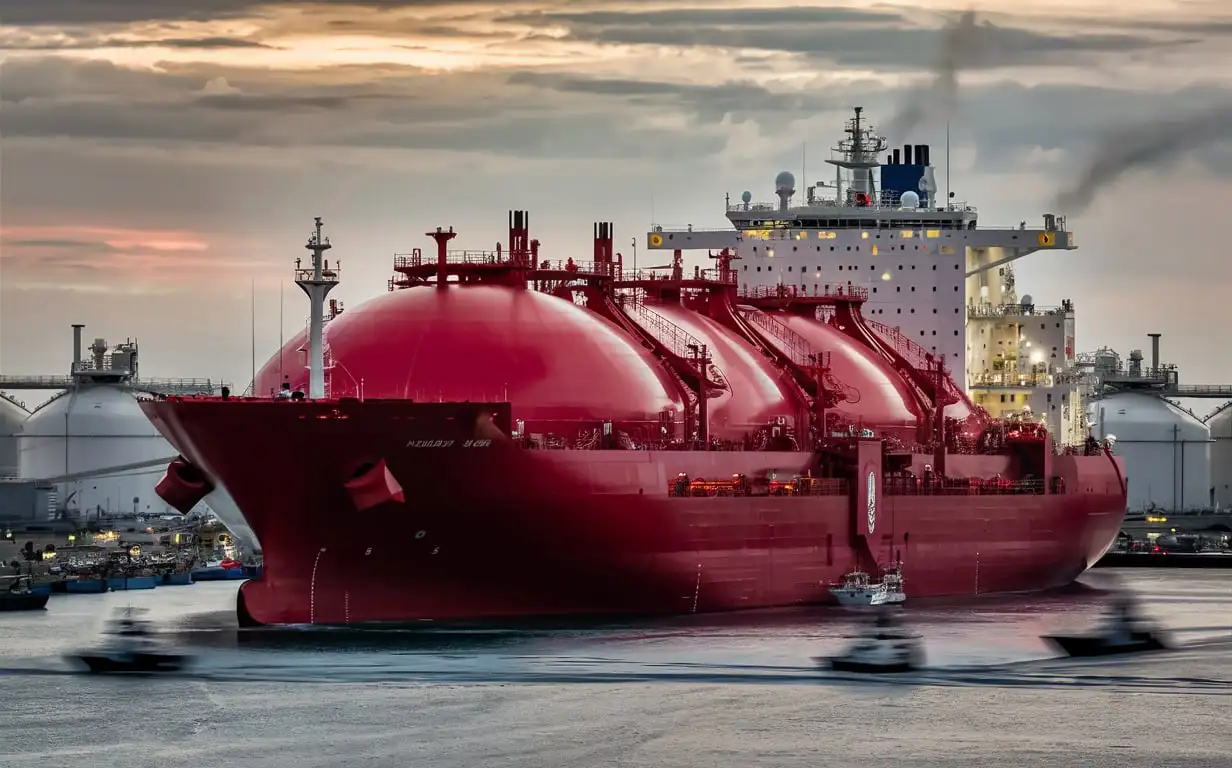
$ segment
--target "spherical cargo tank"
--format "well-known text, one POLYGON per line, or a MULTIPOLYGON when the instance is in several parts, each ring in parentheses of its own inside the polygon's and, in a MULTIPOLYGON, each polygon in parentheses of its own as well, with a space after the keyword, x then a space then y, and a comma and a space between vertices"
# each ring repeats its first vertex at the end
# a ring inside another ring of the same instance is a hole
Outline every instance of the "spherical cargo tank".
POLYGON ((774 421, 776 417, 786 417, 793 423, 798 409, 780 383, 781 377, 772 362, 749 343, 714 320, 679 304, 646 305, 707 346, 713 364, 720 370, 730 387, 728 392, 707 402, 710 436, 721 439, 739 439, 774 421))
MULTIPOLYGON (((308 383, 307 356, 308 332, 306 327, 294 335, 259 369, 254 380, 252 394, 257 397, 272 396, 279 390, 283 380, 291 383, 293 387, 302 386, 306 392, 308 383)), ((325 324, 325 339, 328 344, 328 332, 329 324, 325 324)), ((332 373, 332 369, 326 369, 327 382, 332 373)), ((343 381, 348 381, 344 374, 343 381)))
POLYGON ((1128 510, 1135 511, 1154 509, 1176 511, 1208 508, 1210 504, 1211 429, 1193 415, 1162 398, 1145 393, 1120 393, 1092 402, 1088 408, 1092 435, 1098 438, 1115 437, 1113 452, 1124 458, 1128 488, 1128 510))
MULTIPOLYGON (((133 396, 125 390, 99 385, 63 392, 37 409, 24 423, 19 444, 21 477, 33 479, 45 479, 173 457, 176 452, 143 414, 133 396)), ((60 504, 85 516, 101 514, 166 514, 172 511, 155 495, 154 488, 166 466, 159 465, 116 476, 92 477, 58 484, 60 504)))
POLYGON ((1206 418, 1205 422, 1212 438, 1210 460, 1211 485, 1214 490, 1214 503, 1223 509, 1232 506, 1232 401, 1221 406, 1206 418))
MULTIPOLYGON (((649 352, 608 321, 568 301, 534 291, 495 286, 399 289, 348 310, 326 324, 324 337, 330 360, 330 395, 371 397, 434 400, 510 401, 516 419, 524 421, 528 431, 570 436, 577 428, 588 429, 610 420, 625 430, 657 437, 661 413, 669 409, 681 414, 683 407, 665 372, 649 352)), ((302 337, 283 346, 283 373, 293 388, 306 388, 308 373, 298 361, 302 337)), ((277 356, 259 374, 253 391, 263 394, 280 386, 277 356)))
POLYGON ((19 472, 19 437, 23 424, 29 416, 29 412, 20 404, 4 393, 0 393, 0 478, 17 476, 19 472))
POLYGON ((850 396, 832 410, 835 415, 853 427, 897 434, 905 438, 913 437, 918 421, 908 386, 889 364, 871 350, 832 326, 805 316, 779 313, 774 318, 805 339, 814 350, 829 353, 830 370, 835 379, 848 389, 850 396))

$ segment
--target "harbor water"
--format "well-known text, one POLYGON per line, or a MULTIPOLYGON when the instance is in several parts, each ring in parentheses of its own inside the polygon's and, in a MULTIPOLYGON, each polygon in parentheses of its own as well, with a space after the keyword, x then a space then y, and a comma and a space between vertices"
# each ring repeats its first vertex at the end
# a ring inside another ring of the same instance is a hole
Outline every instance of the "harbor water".
POLYGON ((1052 594, 986 598, 968 602, 907 601, 904 620, 924 638, 929 667, 921 672, 870 679, 818 670, 811 657, 837 653, 862 621, 859 609, 811 608, 588 626, 461 630, 424 627, 372 630, 318 628, 237 630, 233 616, 235 581, 97 595, 55 595, 44 612, 0 614, 0 684, 8 707, 0 723, 0 765, 52 765, 68 768, 113 764, 167 768, 204 765, 315 766, 862 766, 1211 766, 1232 765, 1232 736, 1225 715, 1232 705, 1232 571, 1102 569, 1085 575, 1078 586, 1052 594), (148 615, 198 657, 190 673, 167 677, 117 678, 77 675, 62 655, 93 642, 111 609, 128 605, 150 609, 148 615), (1148 616, 1171 630, 1181 649, 1165 653, 1093 660, 1060 659, 1038 638, 1045 633, 1090 627, 1118 584, 1136 591, 1148 616))

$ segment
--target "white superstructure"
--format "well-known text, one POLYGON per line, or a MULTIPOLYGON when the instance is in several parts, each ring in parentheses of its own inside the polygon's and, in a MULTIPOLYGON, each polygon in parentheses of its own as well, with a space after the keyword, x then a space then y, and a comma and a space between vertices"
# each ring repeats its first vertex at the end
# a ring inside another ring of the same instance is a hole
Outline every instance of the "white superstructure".
POLYGON ((714 230, 652 228, 647 240, 651 250, 729 249, 737 254, 736 281, 742 293, 783 286, 809 295, 852 285, 869 290, 864 317, 901 334, 944 359, 948 370, 993 417, 1030 412, 1047 423, 1059 442, 1080 442, 1086 435, 1079 382, 1075 378, 1073 305, 1067 301, 1057 308, 1035 308, 1029 297, 1017 297, 1011 262, 1034 251, 1076 248, 1063 219, 1045 214, 1041 228, 980 228, 976 208, 938 192, 928 144, 889 150, 886 139, 876 134, 858 106, 846 127, 846 137, 832 148, 833 181, 806 184, 803 200, 798 199, 794 174, 784 171, 775 180, 776 202, 754 203, 748 191, 737 204, 728 202, 726 216, 736 229, 714 230))

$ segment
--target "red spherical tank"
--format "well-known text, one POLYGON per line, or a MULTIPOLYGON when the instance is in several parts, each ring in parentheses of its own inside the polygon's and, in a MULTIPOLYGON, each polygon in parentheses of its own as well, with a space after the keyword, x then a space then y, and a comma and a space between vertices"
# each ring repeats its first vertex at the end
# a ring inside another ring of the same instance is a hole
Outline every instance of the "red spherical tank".
MULTIPOLYGON (((325 324, 329 395, 363 397, 427 400, 510 401, 516 418, 526 422, 528 430, 567 430, 573 422, 585 428, 607 419, 622 424, 657 423, 664 408, 680 412, 683 406, 660 364, 640 345, 603 318, 568 301, 538 292, 500 286, 421 287, 394 291, 351 309, 325 324)), ((282 371, 293 388, 306 387, 308 375, 300 349, 306 344, 302 333, 282 348, 282 371)), ((255 387, 258 395, 277 388, 281 380, 277 356, 263 368, 255 387)))
POLYGON ((273 356, 258 370, 253 387, 253 396, 271 396, 279 390, 284 379, 294 387, 302 386, 306 390, 308 383, 307 356, 308 332, 306 328, 296 334, 284 344, 281 350, 273 356))
POLYGON ((919 420, 907 385, 888 363, 877 356, 874 352, 838 330, 822 322, 804 316, 784 314, 775 317, 807 341, 814 350, 829 353, 830 370, 835 378, 858 395, 855 402, 842 402, 834 409, 835 413, 848 419, 852 425, 879 431, 884 430, 915 429, 919 420))
POLYGON ((678 304, 653 304, 650 308, 707 346, 713 364, 721 371, 729 386, 728 392, 711 400, 709 404, 709 427, 712 435, 719 438, 738 439, 774 421, 776 417, 787 417, 793 421, 797 411, 781 382, 781 377, 772 362, 747 341, 709 317, 678 304))

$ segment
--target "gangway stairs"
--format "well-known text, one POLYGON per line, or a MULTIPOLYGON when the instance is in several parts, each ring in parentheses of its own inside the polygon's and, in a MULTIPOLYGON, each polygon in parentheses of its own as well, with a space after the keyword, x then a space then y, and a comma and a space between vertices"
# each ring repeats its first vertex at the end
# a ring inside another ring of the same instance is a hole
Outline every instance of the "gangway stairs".
POLYGON ((741 305, 736 308, 743 319, 755 326, 758 331, 766 336, 772 353, 778 353, 791 370, 793 377, 809 397, 815 400, 825 391, 824 408, 832 408, 843 402, 858 403, 860 398, 858 390, 838 380, 830 371, 830 352, 815 352, 808 340, 768 313, 748 305, 741 305), (818 373, 821 379, 823 386, 818 384, 818 373))
MULTIPOLYGON (((661 314, 639 301, 623 301, 620 306, 651 338, 659 348, 660 354, 667 358, 675 370, 692 385, 700 385, 697 363, 705 348, 704 343, 661 314)), ((706 398, 713 398, 731 391, 731 386, 721 370, 707 354, 704 359, 706 398)))

